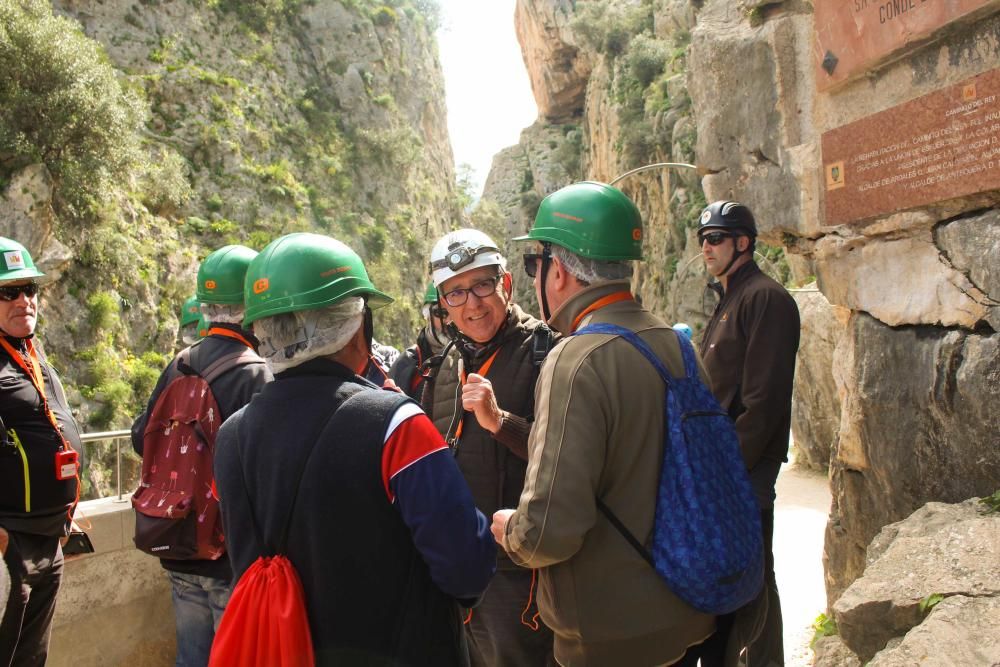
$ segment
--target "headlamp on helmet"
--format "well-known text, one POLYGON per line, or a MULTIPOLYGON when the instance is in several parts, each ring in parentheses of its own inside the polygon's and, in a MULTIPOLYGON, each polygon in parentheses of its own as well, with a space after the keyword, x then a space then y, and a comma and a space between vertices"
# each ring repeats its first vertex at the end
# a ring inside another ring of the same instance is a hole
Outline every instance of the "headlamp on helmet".
POLYGON ((499 266, 504 271, 506 262, 497 244, 483 232, 473 229, 461 229, 449 233, 438 240, 432 249, 429 265, 432 275, 432 283, 438 287, 447 280, 457 275, 486 266, 499 266))
POLYGON ((448 250, 448 254, 443 258, 431 263, 431 270, 446 268, 454 272, 456 272, 472 263, 478 255, 486 253, 500 253, 499 249, 492 246, 480 246, 473 248, 459 244, 455 244, 448 250))

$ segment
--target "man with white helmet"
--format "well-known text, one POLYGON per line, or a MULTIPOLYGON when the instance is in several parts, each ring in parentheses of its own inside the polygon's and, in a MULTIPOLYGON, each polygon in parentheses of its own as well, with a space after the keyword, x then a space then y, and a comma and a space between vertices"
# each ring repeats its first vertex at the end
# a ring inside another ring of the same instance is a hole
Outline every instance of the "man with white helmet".
MULTIPOLYGON (((422 402, 451 448, 473 494, 477 507, 489 517, 499 508, 515 505, 522 489, 527 467, 527 444, 534 407, 534 388, 541 361, 552 344, 553 333, 540 321, 528 315, 512 302, 512 276, 506 269, 506 261, 492 238, 477 230, 462 229, 447 234, 433 246, 430 267, 441 305, 446 308, 460 363, 442 365, 425 386, 422 402)), ((496 575, 480 605, 472 611, 466 625, 473 665, 517 666, 553 664, 551 631, 538 620, 534 591, 535 572, 516 566, 500 548, 496 575)))

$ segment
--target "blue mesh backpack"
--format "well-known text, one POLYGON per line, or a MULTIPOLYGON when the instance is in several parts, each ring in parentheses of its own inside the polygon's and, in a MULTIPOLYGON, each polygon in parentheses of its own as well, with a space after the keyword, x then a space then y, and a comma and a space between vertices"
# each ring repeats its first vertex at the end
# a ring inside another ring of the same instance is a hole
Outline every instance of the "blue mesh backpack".
POLYGON ((617 325, 598 323, 581 328, 573 334, 606 334, 619 336, 630 343, 653 364, 666 385, 664 449, 651 542, 648 549, 630 532, 599 497, 596 504, 616 528, 668 584, 673 593, 699 611, 717 615, 731 613, 753 600, 763 587, 763 544, 759 505, 754 497, 732 420, 699 377, 693 346, 684 336, 678 336, 685 367, 685 378, 673 378, 649 346, 635 333, 617 325))

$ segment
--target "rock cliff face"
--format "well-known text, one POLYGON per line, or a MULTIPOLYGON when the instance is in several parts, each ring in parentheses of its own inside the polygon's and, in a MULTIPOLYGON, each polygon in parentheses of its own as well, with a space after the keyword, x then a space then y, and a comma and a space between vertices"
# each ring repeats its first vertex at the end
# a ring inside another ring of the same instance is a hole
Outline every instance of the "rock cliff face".
POLYGON ((432 18, 418 12, 411 3, 342 2, 284 3, 285 11, 268 13, 267 3, 219 2, 215 9, 183 0, 147 2, 73 0, 53 3, 58 11, 79 21, 87 35, 100 42, 115 66, 143 89, 152 109, 147 127, 150 141, 178 152, 187 163, 195 197, 172 216, 182 222, 181 239, 201 249, 238 240, 259 247, 284 232, 311 230, 332 234, 355 247, 386 290, 402 299, 379 323, 379 335, 402 343, 415 327, 417 294, 423 286, 410 284, 409 275, 424 275, 413 263, 425 255, 427 240, 443 232, 460 214, 455 202, 453 158, 447 133, 442 76, 433 39, 432 18))
MULTIPOLYGON (((831 606, 863 570, 866 546, 884 525, 900 520, 928 501, 953 501, 994 492, 1000 478, 1000 365, 998 346, 1000 190, 834 226, 825 224, 821 135, 827 131, 995 68, 1000 59, 1000 17, 993 2, 972 22, 958 23, 899 58, 829 92, 818 92, 813 72, 813 4, 798 0, 734 3, 729 0, 648 0, 620 3, 576 1, 569 10, 557 0, 518 0, 518 32, 540 111, 540 122, 580 114, 582 177, 606 181, 639 164, 670 160, 696 163, 702 172, 654 171, 625 179, 619 186, 638 202, 647 225, 646 261, 636 272, 634 289, 665 318, 700 325, 713 304, 701 291, 704 280, 692 237, 693 216, 704 202, 728 197, 743 201, 755 211, 763 242, 783 248, 793 283, 815 276, 819 294, 797 294, 803 316, 803 340, 795 395, 793 435, 810 466, 830 466, 834 499, 826 539, 827 590, 831 606), (559 92, 586 87, 582 109, 576 96, 538 90, 542 82, 554 82, 559 92), (668 55, 649 77, 643 69, 661 46, 668 55), (536 56, 576 48, 576 63, 536 56)), ((504 212, 520 229, 529 224, 530 213, 517 201, 504 212)), ((505 184, 496 179, 483 197, 503 200, 505 184)))
MULTIPOLYGON (((133 130, 152 166, 148 174, 128 174, 95 209, 77 217, 65 214, 58 180, 40 163, 14 173, 5 172, 7 144, 0 148, 0 234, 22 240, 53 281, 42 293, 40 337, 63 375, 77 418, 86 432, 126 427, 144 406, 156 377, 174 350, 179 304, 194 291, 197 265, 211 250, 236 242, 259 249, 285 232, 313 231, 338 237, 359 252, 376 284, 398 300, 376 316, 376 337, 396 345, 408 344, 418 324, 429 243, 461 220, 444 104, 443 81, 433 38, 437 17, 434 3, 373 0, 197 3, 186 0, 55 0, 51 2, 28 3, 53 23, 52 11, 67 20, 60 29, 101 52, 95 59, 140 100, 146 118, 133 130)), ((108 493, 106 461, 91 467, 88 494, 108 493)), ((75 86, 70 61, 65 86, 75 86)))

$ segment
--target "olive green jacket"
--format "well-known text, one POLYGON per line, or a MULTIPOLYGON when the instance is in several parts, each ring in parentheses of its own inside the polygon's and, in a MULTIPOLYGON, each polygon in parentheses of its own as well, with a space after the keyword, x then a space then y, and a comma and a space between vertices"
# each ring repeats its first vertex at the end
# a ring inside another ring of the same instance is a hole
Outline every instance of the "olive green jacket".
MULTIPOLYGON (((596 498, 600 496, 633 534, 646 542, 651 534, 663 447, 665 388, 655 368, 629 343, 614 336, 597 334, 563 338, 544 362, 536 388, 535 420, 530 436, 527 475, 517 509, 507 524, 504 545, 517 564, 540 569, 538 601, 542 619, 555 632, 555 657, 566 666, 625 665, 638 667, 673 663, 681 657, 689 645, 700 643, 715 631, 714 617, 697 612, 674 595, 655 571, 597 509, 596 498)), ((614 323, 639 333, 675 376, 683 376, 683 364, 675 334, 666 324, 631 300, 610 304, 581 319, 579 327, 594 322, 614 323)), ((589 286, 555 311, 550 324, 561 333, 571 333, 576 317, 599 298, 629 289, 627 280, 589 286)))

